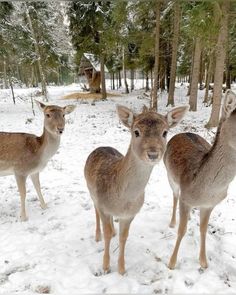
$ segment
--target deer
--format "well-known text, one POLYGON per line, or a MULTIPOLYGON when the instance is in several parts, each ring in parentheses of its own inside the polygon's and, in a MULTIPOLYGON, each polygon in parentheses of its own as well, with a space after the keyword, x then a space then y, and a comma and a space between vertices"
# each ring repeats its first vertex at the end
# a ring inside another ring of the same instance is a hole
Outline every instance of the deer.
POLYGON ((0 132, 0 176, 14 175, 20 195, 21 205, 21 211, 20 215, 21 221, 26 221, 28 218, 26 214, 25 204, 26 194, 26 180, 29 175, 39 198, 41 208, 45 210, 47 206, 42 195, 40 184, 39 174, 46 166, 51 157, 57 152, 60 143, 60 139, 65 127, 65 115, 69 114, 75 109, 75 105, 69 105, 62 107, 55 105, 46 105, 42 102, 36 101, 40 109, 44 115, 44 126, 42 135, 38 137, 38 136, 28 133, 0 132))
POLYGON ((125 157, 117 149, 110 147, 99 147, 90 153, 86 161, 84 171, 87 186, 94 204, 96 217, 96 222, 95 241, 101 241, 100 219, 102 223, 105 245, 103 259, 103 270, 106 275, 110 270, 110 256, 109 251, 111 238, 115 235, 115 231, 113 223, 113 216, 119 219, 119 246, 118 271, 122 276, 125 272, 125 245, 128 237, 130 225, 135 216, 140 210, 144 202, 144 190, 154 166, 161 160, 165 150, 167 139, 167 133, 170 128, 175 126, 183 117, 189 108, 185 106, 176 107, 169 111, 165 116, 160 114, 153 110, 144 107, 141 113, 136 114, 130 109, 121 105, 117 105, 116 108, 120 121, 128 128, 131 133, 131 141, 125 157))
POLYGON ((235 129, 236 123, 236 94, 229 89, 225 95, 221 109, 221 113, 219 123, 213 145, 211 145, 202 137, 193 133, 181 133, 176 135, 168 142, 165 154, 163 159, 167 170, 168 180, 173 192, 173 208, 170 227, 174 227, 176 223, 176 210, 179 199, 179 224, 177 238, 173 252, 168 265, 169 269, 174 269, 176 265, 178 252, 182 239, 186 233, 190 210, 195 207, 200 209, 200 246, 199 261, 202 268, 208 268, 206 252, 206 234, 210 215, 215 206, 227 197, 227 191, 230 183, 236 175, 236 133, 235 129))

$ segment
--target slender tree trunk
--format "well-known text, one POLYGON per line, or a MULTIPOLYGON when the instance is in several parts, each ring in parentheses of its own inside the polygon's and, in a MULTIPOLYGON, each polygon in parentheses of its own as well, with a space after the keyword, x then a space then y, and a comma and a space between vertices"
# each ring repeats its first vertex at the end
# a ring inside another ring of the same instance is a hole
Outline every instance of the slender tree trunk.
POLYGON ((12 78, 12 70, 10 66, 9 67, 7 73, 9 74, 7 75, 8 77, 10 87, 12 95, 13 103, 16 104, 16 101, 13 87, 12 78))
POLYGON ((166 73, 167 71, 165 65, 165 60, 162 56, 162 58, 160 58, 160 69, 159 73, 160 71, 159 78, 159 84, 161 91, 161 92, 165 90, 166 85, 165 81, 166 83, 166 73))
POLYGON ((35 76, 34 75, 34 68, 32 65, 31 70, 31 78, 30 83, 29 83, 31 87, 34 87, 35 76))
POLYGON ((199 37, 198 36, 195 40, 195 47, 194 54, 193 67, 191 83, 190 94, 189 103, 190 107, 190 111, 196 111, 197 109, 197 103, 198 85, 199 76, 200 64, 201 50, 201 46, 200 42, 201 42, 199 37))
POLYGON ((60 66, 58 66, 57 69, 57 83, 58 87, 60 85, 62 85, 61 76, 60 66))
POLYGON ((191 91, 192 78, 193 70, 194 60, 195 44, 194 44, 192 52, 191 62, 191 66, 189 75, 188 80, 189 86, 187 94, 187 96, 189 96, 191 91))
POLYGON ((224 69, 226 52, 227 41, 228 27, 228 22, 230 2, 228 1, 223 1, 221 6, 222 14, 219 33, 217 42, 216 47, 216 61, 214 77, 213 100, 211 115, 209 121, 206 125, 207 128, 216 127, 218 126, 219 120, 219 115, 221 106, 222 92, 222 86, 224 69))
POLYGON ((157 0, 156 11, 156 20, 155 39, 155 55, 154 74, 154 80, 152 92, 152 107, 156 110, 158 110, 157 94, 158 88, 158 81, 159 63, 159 54, 160 48, 159 50, 160 38, 160 13, 161 1, 159 0, 157 0))
POLYGON ((118 78, 119 80, 118 74, 119 76, 119 72, 117 72, 116 75, 116 89, 120 88, 119 87, 119 83, 118 85, 119 81, 118 78))
POLYGON ((149 79, 148 72, 145 73, 146 77, 146 82, 145 87, 145 91, 149 91, 150 90, 149 83, 149 79))
POLYGON ((118 72, 118 83, 119 81, 118 87, 121 88, 122 87, 121 74, 120 69, 118 72))
POLYGON ((202 51, 200 59, 200 63, 199 78, 199 90, 203 90, 204 88, 203 81, 204 77, 204 73, 205 69, 203 59, 203 53, 202 51))
POLYGON ((180 20, 181 12, 180 5, 179 1, 176 1, 174 7, 174 13, 173 32, 172 49, 171 64, 170 83, 169 87, 168 96, 167 106, 169 105, 174 106, 174 93, 175 89, 176 73, 177 62, 178 42, 179 38, 180 20))
POLYGON ((130 70, 131 82, 131 87, 130 85, 131 93, 134 89, 134 69, 132 69, 130 70))
POLYGON ((4 88, 7 89, 8 87, 7 71, 7 65, 6 60, 4 57, 3 64, 4 78, 4 88))
POLYGON ((150 98, 150 108, 152 108, 152 97, 153 83, 153 69, 151 69, 150 74, 151 89, 150 98))
POLYGON ((226 76, 226 90, 229 89, 231 89, 231 69, 230 60, 229 43, 229 36, 228 36, 229 34, 227 33, 227 40, 226 57, 226 68, 225 72, 226 76))
POLYGON ((27 4, 25 2, 25 7, 26 15, 30 30, 34 43, 35 51, 37 58, 38 67, 40 75, 42 91, 42 93, 44 96, 46 101, 48 101, 47 89, 46 85, 46 81, 42 65, 42 58, 40 52, 38 41, 33 27, 31 18, 27 4))
POLYGON ((115 74, 116 73, 112 72, 112 90, 115 90, 115 74))
POLYGON ((127 94, 129 93, 129 89, 126 76, 126 72, 125 61, 125 50, 123 46, 123 74, 125 89, 125 93, 127 94))
POLYGON ((101 77, 101 86, 102 100, 106 100, 107 98, 106 88, 105 75, 105 68, 104 61, 104 57, 103 53, 100 57, 101 77))
POLYGON ((212 73, 213 58, 211 54, 210 53, 209 60, 207 70, 206 78, 205 89, 205 93, 203 102, 204 104, 208 104, 209 98, 209 89, 212 73))

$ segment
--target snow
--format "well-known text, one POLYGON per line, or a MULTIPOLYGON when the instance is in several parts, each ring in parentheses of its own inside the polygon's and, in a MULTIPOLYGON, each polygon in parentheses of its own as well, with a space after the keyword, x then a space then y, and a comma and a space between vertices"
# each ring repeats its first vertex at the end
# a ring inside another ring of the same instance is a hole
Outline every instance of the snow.
MULTIPOLYGON (((65 87, 49 87, 50 101, 61 105, 76 104, 77 108, 72 114, 68 115, 66 129, 62 137, 60 148, 41 174, 41 183, 43 194, 48 206, 45 212, 41 209, 31 182, 27 181, 27 212, 30 220, 22 223, 19 218, 20 202, 14 176, 0 177, 0 294, 16 294, 29 295, 41 293, 49 293, 59 295, 90 293, 98 294, 105 293, 203 294, 236 294, 236 261, 235 246, 236 242, 235 219, 236 182, 232 181, 227 198, 214 209, 209 224, 207 240, 207 254, 210 268, 202 270, 198 262, 199 242, 199 210, 192 210, 187 233, 181 243, 176 270, 168 270, 167 264, 175 243, 177 228, 173 229, 168 228, 172 207, 172 193, 168 183, 164 166, 162 162, 154 168, 146 189, 145 203, 133 221, 126 247, 126 273, 123 277, 117 273, 118 243, 118 236, 113 238, 111 244, 111 273, 104 275, 102 271, 103 241, 98 243, 94 242, 95 224, 95 216, 92 202, 88 192, 83 174, 84 164, 89 153, 98 146, 110 145, 125 154, 128 147, 130 138, 128 130, 119 123, 115 110, 115 103, 123 104, 138 111, 144 104, 148 105, 148 98, 138 99, 143 91, 136 91, 131 94, 113 97, 106 102, 87 103, 80 101, 66 101, 61 99, 62 96, 79 89, 77 85, 65 87)), ((16 89, 17 104, 13 106, 9 90, 0 90, 0 131, 18 131, 38 134, 42 133, 43 116, 35 106, 36 117, 34 117, 31 108, 30 95, 35 89, 16 89)), ((215 131, 205 131, 204 126, 210 114, 210 108, 204 107, 201 102, 205 91, 200 91, 199 96, 198 113, 188 113, 182 123, 169 132, 168 138, 179 132, 188 131, 199 133, 210 142, 213 138, 215 131)), ((176 90, 176 105, 187 103, 186 86, 179 86, 176 90)), ((160 95, 160 113, 166 113, 166 93, 160 95)))
MULTIPOLYGON (((92 65, 93 67, 96 71, 100 71, 101 67, 100 63, 96 56, 94 54, 88 53, 84 53, 85 58, 89 60, 89 61, 92 65)), ((104 66, 104 70, 107 74, 108 72, 108 70, 105 64, 104 66)))

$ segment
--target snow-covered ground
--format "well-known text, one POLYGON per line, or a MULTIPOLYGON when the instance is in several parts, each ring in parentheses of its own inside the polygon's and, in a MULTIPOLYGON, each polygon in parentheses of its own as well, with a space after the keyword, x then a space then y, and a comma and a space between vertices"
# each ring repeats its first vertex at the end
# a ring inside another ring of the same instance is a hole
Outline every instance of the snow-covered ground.
MULTIPOLYGON (((84 164, 89 153, 98 146, 110 145, 125 154, 128 147, 130 138, 128 130, 119 123, 115 110, 116 102, 140 111, 143 104, 148 104, 148 98, 136 99, 142 91, 134 92, 130 95, 124 95, 110 99, 106 102, 99 101, 94 104, 77 101, 61 101, 61 96, 79 88, 74 86, 71 87, 51 87, 49 90, 51 102, 63 105, 70 103, 77 104, 76 110, 67 117, 66 130, 62 138, 59 150, 41 174, 42 191, 48 206, 48 210, 42 211, 31 182, 27 181, 27 209, 29 221, 23 223, 19 221, 20 200, 13 176, 0 177, 0 294, 22 294, 49 293, 59 295, 72 295, 84 293, 122 293, 191 294, 195 293, 236 294, 236 222, 235 218, 236 206, 236 181, 231 184, 227 199, 217 206, 211 216, 208 230, 207 245, 207 253, 209 261, 209 268, 205 270, 201 269, 198 262, 199 242, 199 210, 193 210, 188 226, 188 231, 181 244, 176 270, 168 270, 167 264, 174 246, 177 229, 168 228, 172 206, 172 193, 168 183, 164 166, 162 162, 154 168, 146 190, 145 204, 132 223, 126 247, 126 273, 123 277, 117 273, 118 243, 118 236, 114 237, 111 244, 111 273, 104 275, 102 271, 103 241, 98 243, 94 242, 95 220, 93 205, 88 192, 83 174, 84 164)), ((32 90, 19 89, 15 91, 18 96, 16 105, 12 104, 9 90, 0 90, 0 130, 28 132, 40 135, 42 131, 43 116, 37 108, 35 118, 32 113, 30 100, 24 101, 32 90)), ((199 112, 189 113, 180 125, 169 132, 169 138, 178 132, 187 131, 196 132, 211 142, 215 131, 205 131, 204 125, 209 117, 210 109, 202 106, 203 90, 199 95, 199 112)), ((176 91, 176 105, 187 103, 186 88, 180 86, 176 91)), ((165 113, 166 94, 161 94, 159 112, 165 113)))

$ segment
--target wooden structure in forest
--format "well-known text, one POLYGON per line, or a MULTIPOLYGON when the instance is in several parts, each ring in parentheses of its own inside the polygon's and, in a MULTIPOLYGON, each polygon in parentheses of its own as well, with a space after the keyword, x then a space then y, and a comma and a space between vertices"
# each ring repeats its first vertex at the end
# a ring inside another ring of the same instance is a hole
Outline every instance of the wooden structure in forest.
MULTIPOLYGON (((88 53, 84 53, 81 59, 79 69, 79 75, 85 75, 88 81, 89 87, 89 91, 92 93, 100 93, 101 91, 101 86, 100 88, 101 81, 100 62, 98 58, 93 54, 88 53)), ((109 72, 108 71, 105 65, 105 72, 109 72)))

